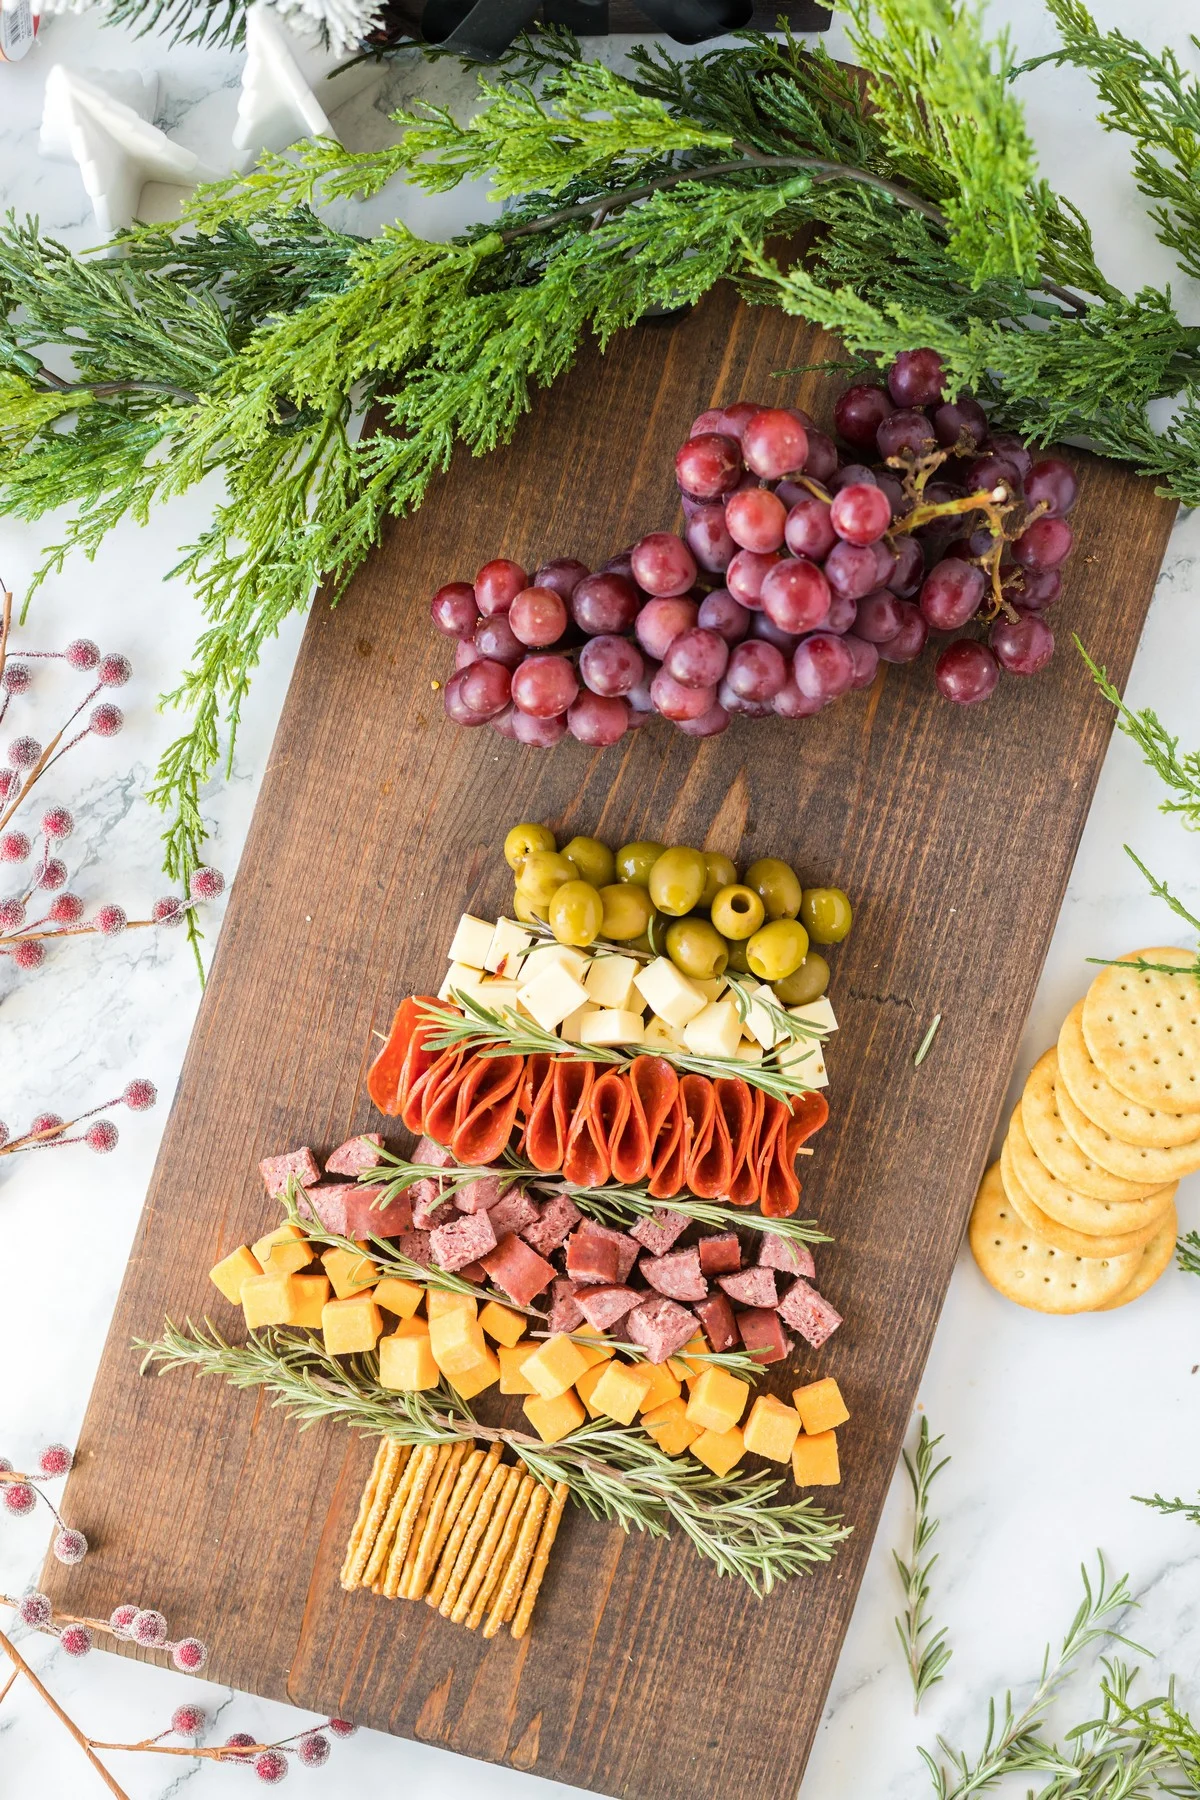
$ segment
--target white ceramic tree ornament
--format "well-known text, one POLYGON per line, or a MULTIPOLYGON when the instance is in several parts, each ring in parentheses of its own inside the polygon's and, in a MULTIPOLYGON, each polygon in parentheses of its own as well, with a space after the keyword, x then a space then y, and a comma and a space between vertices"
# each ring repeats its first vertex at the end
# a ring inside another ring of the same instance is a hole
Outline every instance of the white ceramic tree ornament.
MULTIPOLYGON (((256 0, 246 14, 246 56, 233 141, 239 169, 248 169, 263 151, 280 151, 301 140, 314 137, 337 137, 327 115, 381 79, 381 67, 365 61, 339 76, 336 72, 348 53, 321 42, 317 29, 304 34, 284 21, 265 0, 256 0)), ((293 14, 296 27, 301 18, 293 14)))

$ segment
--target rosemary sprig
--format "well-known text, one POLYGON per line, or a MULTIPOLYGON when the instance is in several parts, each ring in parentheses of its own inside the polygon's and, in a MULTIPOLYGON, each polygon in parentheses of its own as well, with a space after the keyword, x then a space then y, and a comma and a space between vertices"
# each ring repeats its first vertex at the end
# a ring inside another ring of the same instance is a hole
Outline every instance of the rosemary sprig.
POLYGON ((469 1437, 504 1443, 544 1482, 566 1481, 575 1500, 593 1516, 660 1537, 675 1523, 720 1573, 739 1577, 762 1596, 779 1582, 830 1560, 850 1529, 806 1500, 776 1503, 780 1479, 747 1473, 718 1479, 697 1462, 679 1463, 665 1456, 641 1430, 592 1422, 555 1444, 547 1445, 521 1431, 482 1425, 462 1399, 446 1388, 431 1394, 402 1394, 379 1386, 374 1354, 337 1362, 316 1340, 268 1327, 235 1347, 212 1325, 177 1327, 168 1319, 160 1340, 135 1344, 143 1352, 142 1371, 191 1367, 197 1375, 217 1375, 238 1388, 261 1388, 303 1428, 328 1418, 371 1435, 386 1435, 410 1444, 439 1444, 469 1437))
POLYGON ((358 1184, 367 1187, 381 1186, 382 1191, 373 1205, 379 1211, 421 1180, 432 1178, 440 1182, 444 1198, 450 1198, 475 1181, 486 1178, 498 1178, 503 1192, 524 1179, 516 1165, 441 1165, 414 1163, 383 1148, 379 1152, 379 1162, 356 1177, 358 1184))
POLYGON ((903 1462, 913 1493, 913 1519, 910 1560, 906 1563, 896 1551, 892 1552, 904 1591, 905 1610, 894 1622, 902 1645, 913 1688, 915 1715, 927 1690, 942 1679, 952 1653, 945 1643, 946 1627, 941 1627, 929 1637, 932 1622, 928 1612, 929 1579, 938 1554, 926 1555, 940 1522, 929 1513, 932 1484, 951 1459, 948 1455, 935 1463, 934 1454, 943 1437, 930 1438, 928 1418, 922 1415, 915 1455, 903 1451, 903 1462))
POLYGON ((1200 1524, 1200 1495, 1194 1500, 1186 1500, 1178 1496, 1169 1500, 1156 1492, 1152 1497, 1135 1495, 1131 1497, 1137 1502, 1151 1508, 1164 1515, 1180 1514, 1193 1523, 1200 1524))
POLYGON ((1194 1230, 1185 1234, 1177 1241, 1176 1250, 1177 1264, 1181 1271, 1195 1275, 1200 1275, 1200 1233, 1194 1230))

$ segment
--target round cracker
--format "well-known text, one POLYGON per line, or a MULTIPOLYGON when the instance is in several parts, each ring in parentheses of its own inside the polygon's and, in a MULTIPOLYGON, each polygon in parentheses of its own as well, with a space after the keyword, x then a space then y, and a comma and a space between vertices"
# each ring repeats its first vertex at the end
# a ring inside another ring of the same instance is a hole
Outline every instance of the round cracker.
MULTIPOLYGON (((1190 974, 1173 975, 1155 970, 1109 965, 1097 976, 1083 1002, 1082 1029, 1091 1057, 1115 1088, 1148 1107, 1168 1107, 1178 1112, 1200 1115, 1200 983, 1190 974)), ((1130 953, 1123 961, 1127 963, 1140 958, 1185 969, 1195 968, 1195 955, 1177 947, 1155 947, 1130 953)))
POLYGON ((1086 1155, 1064 1125, 1058 1105, 1055 1085, 1058 1065, 1056 1047, 1041 1056, 1030 1073, 1021 1100, 1020 1111, 1028 1139, 1038 1160, 1075 1193, 1098 1200, 1130 1201, 1144 1198, 1163 1183, 1128 1181, 1115 1175, 1086 1155))
POLYGON ((1143 1107, 1113 1087, 1091 1059, 1082 1030, 1082 1000, 1069 1012, 1058 1039, 1060 1078, 1078 1107, 1096 1125, 1127 1143, 1163 1148, 1196 1143, 1200 1138, 1200 1119, 1196 1115, 1143 1107))
POLYGON ((1024 1190, 1012 1165, 1011 1152, 1006 1139, 1000 1160, 1001 1178, 1005 1193, 1018 1217, 1039 1237, 1059 1249, 1087 1258, 1106 1258, 1140 1252, 1160 1227, 1155 1220, 1135 1232, 1102 1236, 1085 1233, 1063 1225, 1039 1208, 1024 1190))
POLYGON ((1200 1170, 1200 1142, 1167 1148, 1159 1148, 1127 1143, 1096 1125, 1075 1103, 1061 1076, 1061 1071, 1055 1085, 1055 1097, 1063 1124, 1083 1153, 1094 1163, 1125 1179, 1158 1187, 1200 1170))
POLYGON ((1048 1314, 1073 1314, 1093 1310, 1115 1297, 1131 1281, 1143 1252, 1110 1259, 1085 1259, 1063 1251, 1039 1238, 1018 1216, 1004 1193, 998 1164, 993 1164, 983 1178, 968 1227, 970 1247, 983 1276, 998 1292, 1022 1306, 1048 1314))
POLYGON ((1157 1223, 1175 1193, 1177 1184, 1169 1184, 1143 1199, 1132 1201, 1104 1201, 1080 1195, 1059 1180, 1036 1157, 1024 1128, 1021 1109, 1017 1108, 1011 1117, 1008 1136, 1014 1168, 1023 1188, 1041 1209, 1060 1223, 1091 1235, 1119 1235, 1140 1229, 1152 1220, 1157 1223))
POLYGON ((1159 1278, 1170 1264, 1176 1245, 1178 1222, 1175 1208, 1172 1203, 1159 1229, 1144 1248, 1133 1277, 1126 1288, 1114 1297, 1095 1309, 1099 1311, 1115 1309, 1141 1297, 1159 1278))

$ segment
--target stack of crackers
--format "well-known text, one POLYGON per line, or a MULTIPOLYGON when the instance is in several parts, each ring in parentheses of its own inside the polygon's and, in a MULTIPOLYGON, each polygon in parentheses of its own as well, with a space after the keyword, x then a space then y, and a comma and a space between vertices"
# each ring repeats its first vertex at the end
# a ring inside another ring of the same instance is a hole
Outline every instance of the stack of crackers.
POLYGON ((550 1488, 517 1465, 503 1465, 499 1443, 485 1451, 471 1440, 416 1447, 382 1438, 360 1504, 341 1574, 342 1588, 365 1588, 390 1598, 424 1599, 444 1616, 492 1637, 508 1622, 513 1637, 523 1638, 529 1625, 567 1497, 565 1482, 550 1488))
POLYGON ((1180 1177, 1200 1169, 1200 991, 1194 954, 1172 947, 1137 951, 1104 968, 1062 1026, 1057 1045, 1038 1059, 1011 1119, 1000 1159, 985 1174, 973 1210, 968 1239, 981 1272, 998 1291, 1024 1307, 1055 1314, 1115 1309, 1143 1295, 1170 1263, 1178 1231, 1174 1199, 1180 1177), (1127 966, 1139 963, 1166 965, 1185 972, 1127 966))

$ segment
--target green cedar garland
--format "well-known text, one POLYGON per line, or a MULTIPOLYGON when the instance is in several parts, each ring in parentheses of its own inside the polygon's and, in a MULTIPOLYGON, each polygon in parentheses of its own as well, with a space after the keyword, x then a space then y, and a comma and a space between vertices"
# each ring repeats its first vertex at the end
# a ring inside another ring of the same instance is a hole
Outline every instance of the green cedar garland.
MULTIPOLYGON (((264 644, 323 580, 335 602, 390 515, 413 511, 459 444, 478 456, 511 439, 536 390, 558 379, 589 334, 603 344, 649 311, 694 303, 722 277, 836 332, 864 364, 928 342, 940 348, 955 386, 970 386, 1030 439, 1081 438, 1149 475, 1190 505, 1200 501, 1200 332, 1181 324, 1165 291, 1122 296, 1097 268, 1085 219, 1036 175, 1007 38, 987 39, 973 0, 841 0, 867 90, 822 52, 758 33, 689 62, 640 46, 630 81, 582 60, 570 35, 556 30, 525 41, 468 126, 436 107, 398 115, 399 144, 362 155, 322 141, 197 195, 184 239, 152 226, 128 234, 122 260, 81 260, 15 219, 0 234, 0 509, 30 521, 66 505, 71 521, 34 584, 77 550, 92 557, 113 525, 220 473, 226 496, 176 568, 196 590, 206 622, 193 661, 167 700, 188 722, 161 762, 152 796, 167 814, 166 866, 182 884, 203 858, 202 789, 235 737, 240 708, 264 644), (397 223, 368 241, 329 229, 312 209, 319 196, 375 192, 394 174, 437 192, 486 171, 509 210, 447 244, 423 241, 397 223), (775 268, 763 246, 806 225, 824 227, 803 267, 775 268), (385 430, 356 444, 354 418, 377 401, 385 430), (1169 394, 1182 399, 1166 429, 1150 426, 1148 403, 1169 394)), ((1101 125, 1133 137, 1135 169, 1163 240, 1189 267, 1200 257, 1200 209, 1193 196, 1200 92, 1169 56, 1155 59, 1118 34, 1100 34, 1076 0, 1048 0, 1064 38, 1058 58, 1089 69, 1104 105, 1101 125)))

